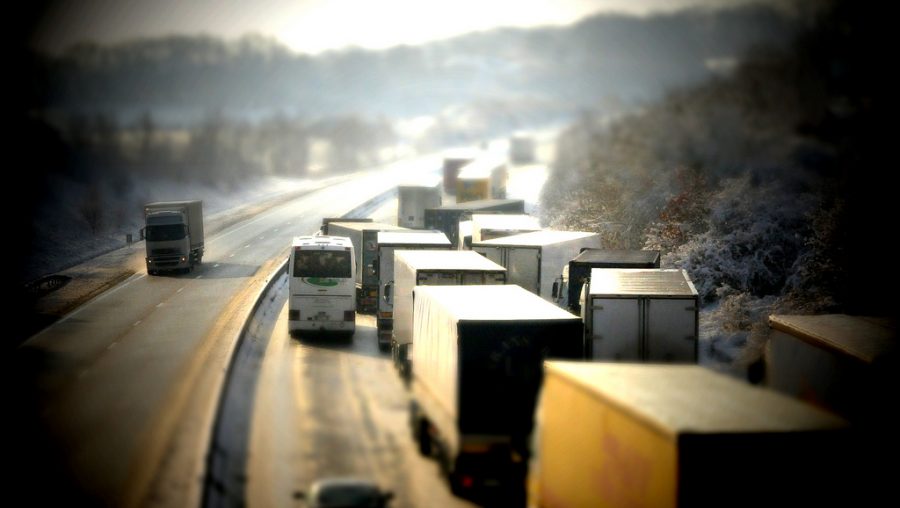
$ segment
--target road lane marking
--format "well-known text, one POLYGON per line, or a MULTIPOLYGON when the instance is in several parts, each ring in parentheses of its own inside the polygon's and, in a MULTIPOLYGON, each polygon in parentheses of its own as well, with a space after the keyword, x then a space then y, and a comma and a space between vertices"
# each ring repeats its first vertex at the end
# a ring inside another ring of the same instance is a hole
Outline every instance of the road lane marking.
POLYGON ((233 252, 230 256, 229 254, 229 258, 233 258, 235 255, 233 252))
POLYGON ((202 275, 198 275, 194 278, 197 279, 203 278, 202 277, 202 275))
POLYGON ((184 286, 180 288, 175 292, 178 293, 182 292, 185 288, 184 286))
POLYGON ((217 268, 221 265, 219 263, 215 263, 217 264, 214 264, 213 268, 217 268))
POLYGON ((117 346, 117 341, 113 341, 107 348, 107 350, 110 350, 117 346))
POLYGON ((164 306, 165 302, 161 302, 156 305, 157 308, 162 308, 160 307, 164 306))
POLYGON ((80 313, 82 310, 90 305, 100 301, 120 290, 135 281, 147 276, 147 273, 135 273, 115 287, 103 293, 84 303, 72 312, 60 319, 58 323, 64 322, 80 313))
POLYGON ((245 248, 249 248, 250 246, 250 244, 247 244, 243 247, 245 248))
POLYGON ((138 326, 142 321, 143 320, 139 320, 135 322, 132 326, 138 326))

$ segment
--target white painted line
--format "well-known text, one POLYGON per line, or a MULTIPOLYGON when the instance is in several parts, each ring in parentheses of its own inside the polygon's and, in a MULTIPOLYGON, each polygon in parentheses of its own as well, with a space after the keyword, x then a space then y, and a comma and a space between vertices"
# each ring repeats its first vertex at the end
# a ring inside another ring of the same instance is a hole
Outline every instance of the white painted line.
POLYGON ((143 320, 139 320, 137 321, 132 325, 134 326, 138 326, 142 321, 143 320))
POLYGON ((114 348, 117 344, 117 342, 112 342, 107 348, 107 350, 110 350, 114 348))
POLYGON ((156 305, 157 309, 158 308, 162 307, 165 303, 166 302, 161 302, 156 305))
POLYGON ((176 292, 176 293, 180 293, 181 292, 186 288, 184 287, 179 288, 176 292))
POLYGON ((199 279, 202 278, 202 275, 199 275, 195 277, 195 279, 199 279))
POLYGON ((214 264, 213 268, 217 268, 221 265, 219 263, 215 263, 217 264, 214 264))
POLYGON ((235 255, 236 254, 233 254, 229 255, 229 258, 233 258, 235 255))
POLYGON ((249 248, 250 246, 250 244, 247 244, 243 247, 245 248, 249 248))
POLYGON ((147 276, 147 273, 136 273, 115 287, 99 295, 85 303, 58 321, 58 323, 62 323, 75 316, 88 306, 100 301, 120 290, 135 281, 147 276))

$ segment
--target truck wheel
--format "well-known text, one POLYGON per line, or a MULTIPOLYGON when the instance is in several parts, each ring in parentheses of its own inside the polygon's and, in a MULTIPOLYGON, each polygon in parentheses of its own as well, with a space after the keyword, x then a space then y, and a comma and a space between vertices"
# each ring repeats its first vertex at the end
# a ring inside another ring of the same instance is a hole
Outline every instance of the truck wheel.
POLYGON ((385 352, 389 351, 390 345, 389 343, 384 343, 377 339, 378 348, 380 352, 385 352))

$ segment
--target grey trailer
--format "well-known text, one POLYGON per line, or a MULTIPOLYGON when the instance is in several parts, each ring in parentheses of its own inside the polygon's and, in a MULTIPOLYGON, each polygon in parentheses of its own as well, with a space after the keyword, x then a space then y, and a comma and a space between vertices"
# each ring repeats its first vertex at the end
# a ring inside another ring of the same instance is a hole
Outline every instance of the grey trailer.
POLYGON ((587 357, 597 360, 632 361, 678 363, 696 363, 698 352, 698 319, 699 295, 685 270, 635 269, 605 269, 593 268, 589 283, 583 286, 582 315, 585 325, 587 357))

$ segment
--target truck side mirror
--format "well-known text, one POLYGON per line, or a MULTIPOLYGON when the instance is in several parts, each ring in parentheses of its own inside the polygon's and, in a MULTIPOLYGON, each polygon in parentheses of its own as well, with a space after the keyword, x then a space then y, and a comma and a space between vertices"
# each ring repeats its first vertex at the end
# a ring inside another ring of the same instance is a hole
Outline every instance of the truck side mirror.
POLYGON ((389 302, 391 297, 393 282, 392 280, 384 285, 383 292, 383 298, 385 302, 389 302))
POLYGON ((558 297, 559 289, 559 281, 554 281, 552 287, 552 296, 554 299, 558 297))

